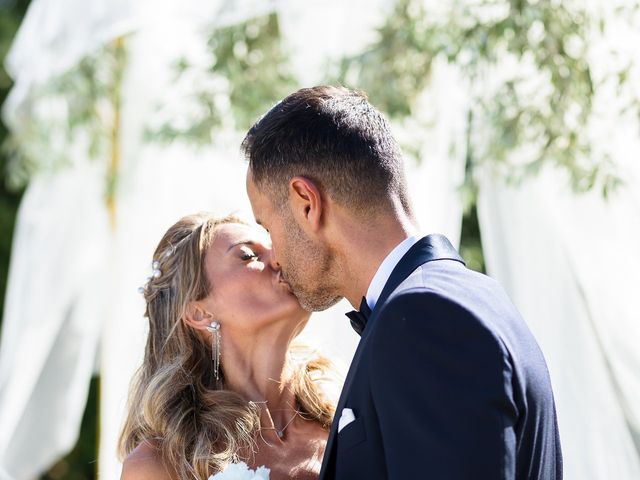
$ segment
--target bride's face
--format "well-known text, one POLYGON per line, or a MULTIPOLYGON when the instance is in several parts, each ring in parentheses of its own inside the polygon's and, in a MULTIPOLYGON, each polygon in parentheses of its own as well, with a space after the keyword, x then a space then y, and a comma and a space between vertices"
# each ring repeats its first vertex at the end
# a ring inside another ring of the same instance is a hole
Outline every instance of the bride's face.
POLYGON ((224 325, 232 322, 234 329, 252 331, 275 322, 290 322, 295 325, 308 321, 309 314, 303 310, 287 284, 281 280, 280 272, 273 258, 270 239, 264 230, 241 224, 224 224, 216 229, 214 239, 205 257, 205 271, 212 289, 210 295, 204 301, 208 310, 224 325))

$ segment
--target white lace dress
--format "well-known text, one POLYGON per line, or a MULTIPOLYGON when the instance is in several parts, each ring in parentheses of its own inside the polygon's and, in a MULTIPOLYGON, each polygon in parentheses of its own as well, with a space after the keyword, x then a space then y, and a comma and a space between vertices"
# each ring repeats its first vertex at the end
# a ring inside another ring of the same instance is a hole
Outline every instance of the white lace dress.
POLYGON ((264 466, 259 467, 255 471, 250 469, 246 463, 242 462, 238 463, 233 463, 228 465, 225 470, 209 477, 209 480, 269 480, 269 476, 270 470, 264 466))

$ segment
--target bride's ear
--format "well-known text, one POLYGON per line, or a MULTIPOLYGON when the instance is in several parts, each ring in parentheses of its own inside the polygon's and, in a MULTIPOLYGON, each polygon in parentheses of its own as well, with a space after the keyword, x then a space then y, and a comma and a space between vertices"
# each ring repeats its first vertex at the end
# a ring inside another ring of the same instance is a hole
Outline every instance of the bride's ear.
POLYGON ((186 324, 197 330, 206 330, 206 329, 214 319, 213 315, 205 309, 197 302, 191 302, 187 307, 183 319, 186 324))

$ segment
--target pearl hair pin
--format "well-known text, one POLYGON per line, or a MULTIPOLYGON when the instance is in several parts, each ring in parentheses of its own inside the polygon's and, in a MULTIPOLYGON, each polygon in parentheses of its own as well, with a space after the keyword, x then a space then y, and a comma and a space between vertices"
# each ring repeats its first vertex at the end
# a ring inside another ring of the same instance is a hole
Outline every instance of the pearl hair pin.
MULTIPOLYGON (((152 262, 152 274, 146 277, 146 285, 142 286, 137 289, 139 294, 144 294, 149 283, 152 279, 156 279, 162 277, 162 271, 160 268, 160 263, 157 259, 152 262)), ((175 251, 175 246, 171 245, 168 250, 164 252, 163 257, 166 258, 170 257, 175 251)))

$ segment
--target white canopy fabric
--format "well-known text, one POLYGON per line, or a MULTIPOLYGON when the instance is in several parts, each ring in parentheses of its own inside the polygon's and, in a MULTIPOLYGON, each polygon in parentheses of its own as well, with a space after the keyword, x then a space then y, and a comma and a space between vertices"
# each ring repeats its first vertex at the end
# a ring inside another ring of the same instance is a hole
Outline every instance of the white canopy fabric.
POLYGON ((100 178, 93 165, 84 165, 55 177, 34 179, 22 202, 16 227, 0 347, 0 461, 9 478, 32 478, 75 444, 95 362, 95 353, 104 316, 105 264, 104 247, 109 241, 105 212, 96 183, 100 178))
POLYGON ((603 10, 608 11, 608 23, 603 35, 595 34, 590 51, 594 66, 594 83, 599 86, 594 99, 592 120, 586 129, 593 146, 591 155, 611 158, 613 171, 624 183, 606 199, 597 188, 583 195, 572 192, 567 173, 551 167, 517 185, 507 183, 489 167, 480 174, 478 209, 487 272, 503 284, 535 334, 546 356, 555 392, 567 479, 640 479, 640 295, 640 164, 637 153, 640 149, 637 117, 622 108, 636 92, 620 90, 615 80, 607 75, 612 62, 635 62, 630 84, 636 89, 640 80, 637 51, 632 51, 640 32, 631 30, 626 18, 612 17, 612 5, 604 5, 603 10), (611 49, 619 53, 612 60, 611 49))
POLYGON ((594 193, 576 196, 559 180, 563 176, 558 172, 544 172, 541 176, 517 187, 509 186, 499 179, 489 177, 482 182, 478 207, 487 271, 503 284, 527 321, 545 353, 555 393, 567 479, 601 479, 612 478, 630 480, 640 477, 640 376, 640 352, 637 346, 640 339, 640 301, 637 290, 640 283, 640 260, 637 249, 640 244, 640 204, 632 197, 640 184, 635 180, 608 203, 594 193))
MULTIPOLYGON (((99 477, 118 478, 121 467, 114 452, 123 417, 129 380, 141 361, 146 330, 142 300, 137 291, 149 272, 152 251, 164 231, 181 216, 205 209, 222 215, 234 211, 252 218, 244 190, 245 165, 238 150, 243 133, 223 128, 209 147, 198 149, 178 143, 167 146, 145 142, 142 132, 155 119, 159 103, 186 97, 198 84, 175 85, 171 66, 179 56, 203 50, 202 30, 205 26, 230 24, 278 8, 285 44, 292 50, 293 71, 300 74, 301 86, 322 82, 325 62, 339 57, 341 44, 357 50, 373 37, 371 32, 384 11, 386 2, 309 2, 308 9, 286 8, 285 2, 128 2, 34 0, 7 61, 17 84, 3 110, 8 124, 17 132, 26 125, 25 111, 33 113, 31 92, 106 43, 126 33, 127 64, 122 87, 119 187, 116 194, 116 226, 111 229, 104 200, 105 170, 101 161, 87 159, 81 144, 67 146, 74 154, 72 167, 31 181, 18 216, 0 350, 0 479, 31 479, 70 449, 76 438, 95 361, 101 376, 99 477), (333 42, 310 44, 300 25, 318 29, 317 15, 329 10, 344 21, 333 24, 333 42), (356 8, 365 13, 357 23, 345 15, 356 8)), ((426 132, 415 126, 426 123, 421 117, 393 127, 407 142, 419 135, 426 138, 423 163, 406 166, 419 220, 424 231, 445 233, 457 244, 460 236, 461 206, 457 193, 464 175, 464 93, 453 70, 440 66, 434 74, 434 86, 421 100, 427 120, 438 119, 437 128, 426 132), (450 109, 452 98, 460 108, 450 109)), ((329 310, 315 315, 303 335, 346 369, 358 340, 343 314, 352 308, 344 302, 329 310)))
POLYGON ((30 5, 5 62, 5 68, 14 80, 14 86, 4 105, 5 120, 14 125, 20 120, 15 116, 34 89, 74 66, 85 56, 100 49, 104 45, 122 35, 141 30, 162 30, 167 37, 179 40, 177 33, 185 25, 195 29, 213 26, 224 26, 241 22, 245 19, 272 11, 279 2, 272 0, 253 0, 240 2, 231 0, 216 0, 205 2, 194 0, 138 0, 134 2, 123 0, 33 0, 30 5))

